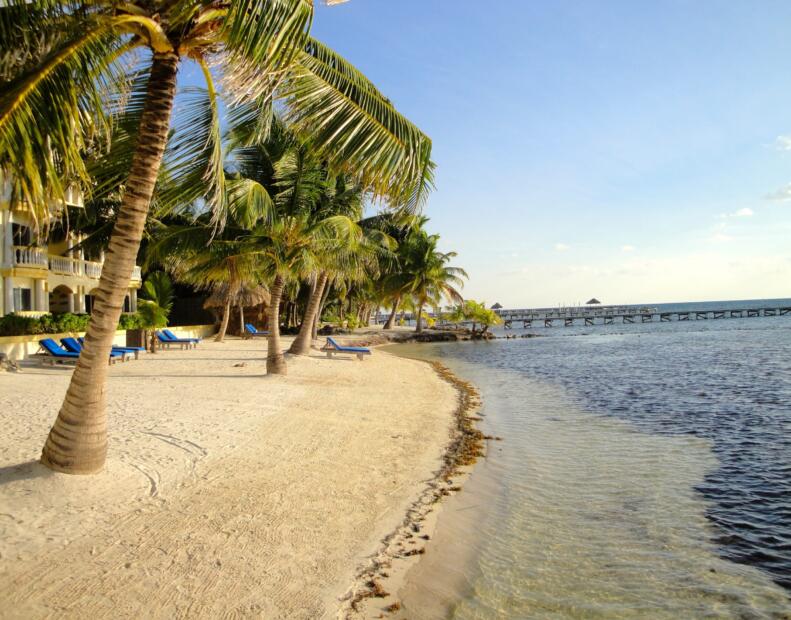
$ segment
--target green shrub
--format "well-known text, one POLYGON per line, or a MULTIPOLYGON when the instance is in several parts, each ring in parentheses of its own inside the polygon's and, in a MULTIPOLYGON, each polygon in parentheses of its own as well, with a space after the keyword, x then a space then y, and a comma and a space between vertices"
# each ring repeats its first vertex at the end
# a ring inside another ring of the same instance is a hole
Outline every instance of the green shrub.
POLYGON ((43 333, 43 328, 38 318, 22 316, 14 314, 10 314, 0 318, 0 336, 13 336, 31 334, 38 334, 43 333))
MULTIPOLYGON (((5 336, 32 335, 77 332, 87 331, 90 315, 84 314, 63 313, 65 314, 45 314, 38 317, 34 317, 12 314, 0 318, 0 337, 5 336)), ((140 316, 136 314, 123 314, 119 322, 118 329, 123 330, 140 328, 142 324, 140 316)))

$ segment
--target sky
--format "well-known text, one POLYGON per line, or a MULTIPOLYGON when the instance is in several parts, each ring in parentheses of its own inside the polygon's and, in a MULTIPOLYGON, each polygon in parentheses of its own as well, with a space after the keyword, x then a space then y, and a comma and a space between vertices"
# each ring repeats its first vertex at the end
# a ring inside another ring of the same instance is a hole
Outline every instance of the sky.
POLYGON ((312 33, 361 69, 405 115, 432 138, 438 185, 426 208, 430 231, 441 234, 443 249, 459 252, 453 263, 469 271, 464 296, 513 308, 582 303, 595 296, 605 303, 638 303, 791 297, 791 2, 733 2, 729 0, 586 1, 495 0, 353 0, 343 5, 318 8, 312 33))

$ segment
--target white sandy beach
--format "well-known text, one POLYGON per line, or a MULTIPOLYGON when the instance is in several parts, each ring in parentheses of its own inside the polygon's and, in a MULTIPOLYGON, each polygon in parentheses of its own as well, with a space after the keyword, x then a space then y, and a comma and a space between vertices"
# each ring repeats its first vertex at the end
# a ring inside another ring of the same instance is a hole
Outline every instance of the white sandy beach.
POLYGON ((0 617, 130 618, 217 617, 308 618, 334 617, 359 567, 377 550, 383 537, 400 525, 406 511, 438 467, 450 434, 457 393, 425 364, 377 351, 365 361, 337 358, 331 361, 317 352, 308 358, 288 358, 288 376, 265 376, 265 342, 230 339, 221 345, 206 341, 195 351, 167 351, 115 366, 109 371, 109 455, 106 470, 99 475, 78 477, 52 473, 35 462, 68 384, 70 369, 25 368, 22 373, 0 373, 0 617))

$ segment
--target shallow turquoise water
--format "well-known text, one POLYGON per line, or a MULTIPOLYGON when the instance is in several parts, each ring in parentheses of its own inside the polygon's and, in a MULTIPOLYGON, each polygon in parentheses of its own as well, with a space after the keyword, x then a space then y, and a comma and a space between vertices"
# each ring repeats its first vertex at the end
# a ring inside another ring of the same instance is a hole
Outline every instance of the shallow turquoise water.
MULTIPOLYGON (((402 354, 436 358, 478 386, 484 399, 485 433, 504 436, 464 490, 486 497, 473 522, 456 528, 452 510, 441 516, 438 543, 464 546, 468 552, 455 593, 441 615, 463 618, 791 618, 791 390, 791 317, 696 323, 640 325, 605 330, 599 327, 580 333, 559 330, 549 337, 520 340, 399 347, 402 354), (442 537, 443 521, 456 540, 442 537)), ((418 617, 432 617, 420 609, 431 587, 413 586, 404 608, 418 617)), ((446 547, 443 558, 454 557, 446 547)))

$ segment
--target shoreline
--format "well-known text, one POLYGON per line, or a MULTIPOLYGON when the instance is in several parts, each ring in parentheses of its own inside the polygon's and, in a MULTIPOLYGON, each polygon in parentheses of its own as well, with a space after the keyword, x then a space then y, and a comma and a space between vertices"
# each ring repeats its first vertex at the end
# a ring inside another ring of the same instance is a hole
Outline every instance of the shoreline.
POLYGON ((453 437, 444 450, 441 467, 425 485, 419 496, 410 506, 401 524, 383 539, 379 548, 366 565, 361 568, 343 599, 338 617, 345 619, 383 617, 382 613, 394 613, 402 608, 397 594, 405 584, 407 572, 419 563, 427 544, 434 536, 444 499, 461 491, 476 461, 485 456, 485 436, 474 424, 481 419, 472 415, 481 407, 480 393, 473 384, 460 378, 439 362, 421 359, 422 363, 429 365, 434 373, 454 388, 458 401, 453 415, 454 419, 453 437))
MULTIPOLYGON (((51 473, 37 463, 40 445, 54 414, 52 410, 70 375, 68 370, 25 367, 22 373, 0 373, 0 418, 8 431, 0 445, 0 501, 6 508, 0 523, 0 588, 5 594, 0 617, 39 617, 54 613, 114 617, 236 614, 243 617, 301 618, 334 617, 355 575, 416 506, 427 481, 454 471, 447 460, 460 404, 472 401, 422 362, 379 351, 363 362, 314 355, 289 359, 289 376, 264 377, 265 344, 229 338, 222 345, 207 342, 194 351, 169 351, 113 367, 109 379, 110 460, 102 474, 82 477, 51 473)), ((436 483, 438 498, 448 493, 453 483, 436 483)))

